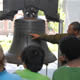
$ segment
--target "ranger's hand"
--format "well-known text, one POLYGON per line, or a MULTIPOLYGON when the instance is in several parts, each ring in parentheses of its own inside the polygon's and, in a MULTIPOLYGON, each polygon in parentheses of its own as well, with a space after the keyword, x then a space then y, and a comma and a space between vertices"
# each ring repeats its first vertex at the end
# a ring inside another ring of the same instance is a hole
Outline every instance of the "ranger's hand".
POLYGON ((32 36, 32 39, 36 39, 40 37, 40 35, 38 34, 28 34, 32 36))

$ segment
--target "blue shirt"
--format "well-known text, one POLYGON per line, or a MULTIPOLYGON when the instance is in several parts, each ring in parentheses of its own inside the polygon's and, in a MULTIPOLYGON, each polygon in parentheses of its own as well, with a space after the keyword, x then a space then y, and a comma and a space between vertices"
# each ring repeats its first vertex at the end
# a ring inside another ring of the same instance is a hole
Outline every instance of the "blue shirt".
POLYGON ((18 75, 9 73, 5 70, 1 72, 0 73, 0 80, 21 80, 21 79, 18 75))

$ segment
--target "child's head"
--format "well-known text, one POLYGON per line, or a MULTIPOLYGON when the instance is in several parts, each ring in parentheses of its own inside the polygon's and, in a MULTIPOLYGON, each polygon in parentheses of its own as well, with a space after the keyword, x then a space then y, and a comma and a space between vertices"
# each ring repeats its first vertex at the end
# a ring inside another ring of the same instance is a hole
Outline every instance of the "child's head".
POLYGON ((62 53, 62 55, 66 56, 64 57, 67 58, 68 61, 74 60, 80 58, 80 40, 74 36, 69 36, 64 38, 60 41, 60 42, 59 46, 62 53))
POLYGON ((21 55, 21 59, 22 61, 26 66, 26 68, 34 72, 37 72, 42 68, 45 54, 44 55, 44 51, 41 47, 35 46, 30 46, 26 47, 23 51, 21 55))

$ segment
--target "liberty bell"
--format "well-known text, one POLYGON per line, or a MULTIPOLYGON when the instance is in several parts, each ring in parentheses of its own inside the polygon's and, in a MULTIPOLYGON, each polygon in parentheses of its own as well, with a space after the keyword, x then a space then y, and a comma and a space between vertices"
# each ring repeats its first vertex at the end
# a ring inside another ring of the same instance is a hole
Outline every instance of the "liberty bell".
POLYGON ((12 44, 10 49, 6 55, 6 58, 9 63, 20 64, 21 64, 21 62, 18 58, 21 54, 25 47, 31 46, 32 45, 42 47, 45 53, 44 65, 45 64, 47 64, 55 61, 56 59, 57 58, 53 55, 54 54, 49 51, 49 50, 46 42, 39 39, 32 39, 32 36, 29 35, 33 33, 40 34, 45 34, 45 21, 41 19, 38 19, 37 16, 38 10, 34 7, 30 7, 26 9, 24 9, 24 18, 23 19, 19 19, 15 20, 14 31, 14 35, 12 44))
POLYGON ((33 45, 42 47, 45 53, 45 57, 44 64, 47 64, 55 61, 56 59, 57 58, 53 55, 54 54, 49 51, 51 50, 49 50, 46 42, 39 39, 32 39, 32 38, 29 34, 35 33, 38 34, 45 34, 45 21, 37 18, 38 14, 39 9, 40 10, 44 11, 44 13, 46 17, 46 19, 50 21, 54 21, 59 22, 60 18, 59 20, 58 9, 58 0, 3 0, 3 11, 0 11, 0 20, 13 20, 15 14, 20 10, 22 10, 24 15, 24 18, 23 19, 19 19, 15 20, 14 27, 14 32, 13 36, 14 34, 13 41, 11 47, 6 55, 6 58, 9 63, 21 64, 21 62, 22 61, 18 60, 18 58, 21 54, 25 47, 27 47, 33 45))
POLYGON ((53 55, 54 54, 49 51, 51 50, 49 50, 46 42, 38 39, 34 39, 36 40, 32 39, 32 37, 28 34, 32 33, 43 34, 45 34, 45 21, 44 20, 33 18, 35 19, 19 19, 15 20, 14 33, 13 41, 10 49, 8 52, 8 55, 7 53, 6 58, 9 63, 20 64, 22 63, 18 60, 18 55, 19 57, 24 48, 32 45, 38 46, 42 47, 45 53, 45 57, 44 64, 47 64, 55 61, 56 59, 57 58, 53 55))

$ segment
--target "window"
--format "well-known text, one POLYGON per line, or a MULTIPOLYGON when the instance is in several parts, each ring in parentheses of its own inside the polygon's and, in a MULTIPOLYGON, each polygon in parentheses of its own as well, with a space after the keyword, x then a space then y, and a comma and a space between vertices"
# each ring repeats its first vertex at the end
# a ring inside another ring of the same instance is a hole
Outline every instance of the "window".
POLYGON ((12 28, 12 21, 8 21, 8 30, 11 30, 12 28))
POLYGON ((3 21, 0 21, 0 30, 3 31, 4 30, 4 26, 3 21))
POLYGON ((3 0, 0 0, 0 11, 3 11, 3 0))

